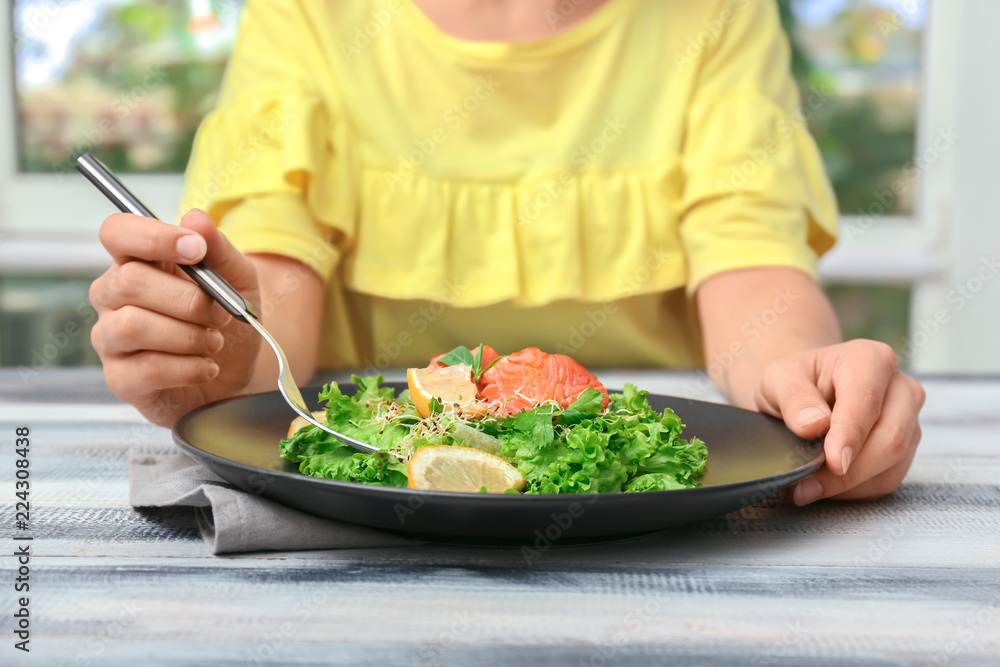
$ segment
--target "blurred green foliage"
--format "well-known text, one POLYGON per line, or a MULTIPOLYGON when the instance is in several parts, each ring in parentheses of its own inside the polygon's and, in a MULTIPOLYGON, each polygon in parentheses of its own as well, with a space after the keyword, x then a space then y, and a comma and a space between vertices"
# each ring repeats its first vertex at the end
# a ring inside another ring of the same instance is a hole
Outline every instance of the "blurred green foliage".
POLYGON ((886 285, 864 285, 830 284, 823 287, 837 314, 845 340, 860 338, 883 341, 895 347, 899 355, 902 351, 903 342, 908 330, 911 288, 906 284, 886 285))
MULTIPOLYGON (((877 27, 893 20, 889 10, 868 0, 848 0, 824 30, 822 48, 828 51, 824 65, 815 56, 818 31, 805 29, 796 19, 792 9, 797 0, 778 0, 782 21, 791 41, 793 73, 804 96, 813 87, 822 90, 833 89, 834 95, 809 116, 809 124, 820 148, 843 215, 858 215, 876 203, 874 192, 888 189, 895 180, 903 178, 903 167, 914 157, 916 129, 917 54, 919 42, 914 31, 900 30, 884 35, 877 27), (848 68, 853 78, 867 82, 862 92, 841 90, 840 81, 848 68), (910 67, 903 75, 898 74, 900 54, 910 67), (892 71, 885 61, 895 54, 892 71)), ((911 213, 910 198, 900 197, 887 213, 903 215, 911 213)))

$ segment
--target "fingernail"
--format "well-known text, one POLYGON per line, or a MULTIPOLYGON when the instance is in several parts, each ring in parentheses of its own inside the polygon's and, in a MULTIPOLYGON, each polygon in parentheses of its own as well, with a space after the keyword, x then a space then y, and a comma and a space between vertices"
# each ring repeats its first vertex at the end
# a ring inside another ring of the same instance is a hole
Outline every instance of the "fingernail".
POLYGON ((811 478, 807 478, 798 485, 793 493, 793 502, 797 505, 801 506, 812 502, 822 495, 823 489, 819 482, 811 478))
POLYGON ((797 421, 800 426, 806 426, 819 421, 827 415, 827 412, 817 407, 807 407, 800 411, 797 416, 797 421))
POLYGON ((208 335, 208 348, 210 353, 215 354, 223 348, 224 344, 224 337, 219 331, 211 330, 208 335))
POLYGON ((176 251, 182 259, 190 261, 197 261, 201 259, 207 250, 207 246, 203 238, 196 234, 186 234, 177 240, 176 245, 176 251))
POLYGON ((213 379, 220 373, 220 369, 217 363, 212 360, 208 360, 208 381, 213 379))
POLYGON ((212 314, 210 322, 211 325, 216 328, 221 328, 229 323, 232 317, 222 306, 217 303, 212 306, 212 314))
POLYGON ((853 449, 849 446, 845 446, 842 451, 842 466, 843 474, 846 474, 852 461, 853 455, 853 449))

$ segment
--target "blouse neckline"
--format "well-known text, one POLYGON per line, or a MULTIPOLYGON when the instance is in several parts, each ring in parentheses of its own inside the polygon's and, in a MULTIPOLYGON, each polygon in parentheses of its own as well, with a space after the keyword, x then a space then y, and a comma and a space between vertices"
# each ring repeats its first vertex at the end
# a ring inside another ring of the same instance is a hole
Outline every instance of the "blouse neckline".
POLYGON ((456 37, 444 31, 411 0, 401 0, 402 6, 410 24, 424 39, 458 55, 483 60, 505 61, 541 59, 568 51, 598 36, 630 10, 637 0, 609 0, 592 14, 581 21, 553 35, 531 40, 514 42, 496 41, 471 41, 456 37))

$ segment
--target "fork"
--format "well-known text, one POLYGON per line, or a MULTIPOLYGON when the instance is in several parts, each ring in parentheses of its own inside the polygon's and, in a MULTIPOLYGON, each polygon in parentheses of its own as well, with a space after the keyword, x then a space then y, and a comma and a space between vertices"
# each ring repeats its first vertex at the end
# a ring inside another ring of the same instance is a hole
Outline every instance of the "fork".
MULTIPOLYGON (((192 265, 179 265, 182 270, 212 298, 236 319, 248 324, 256 330, 270 346, 278 360, 279 370, 277 382, 281 395, 297 414, 311 424, 332 435, 342 442, 362 452, 373 453, 383 450, 338 432, 321 423, 312 416, 293 378, 286 355, 274 337, 262 326, 251 304, 225 280, 203 262, 192 265)), ((155 219, 159 219, 120 182, 102 162, 88 152, 77 158, 76 168, 112 202, 123 212, 155 219)))

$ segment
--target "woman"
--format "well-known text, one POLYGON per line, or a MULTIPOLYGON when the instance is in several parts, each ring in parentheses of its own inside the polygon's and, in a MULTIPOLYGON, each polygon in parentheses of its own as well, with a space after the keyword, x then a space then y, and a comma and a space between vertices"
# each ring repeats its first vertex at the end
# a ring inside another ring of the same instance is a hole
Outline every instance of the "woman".
POLYGON ((173 267, 203 259, 252 300, 288 354, 298 383, 306 383, 316 368, 424 365, 430 356, 459 344, 486 342, 505 353, 530 345, 570 354, 586 365, 688 367, 702 365, 736 404, 780 417, 801 437, 825 436, 826 467, 793 487, 792 500, 801 505, 823 498, 871 499, 898 488, 921 438, 916 418, 925 397, 920 385, 900 372, 890 347, 871 341, 841 342, 836 318, 815 280, 817 258, 835 243, 836 205, 789 72, 789 53, 774 3, 742 0, 690 3, 655 0, 417 0, 308 2, 249 0, 217 110, 203 121, 189 167, 179 228, 121 214, 106 219, 100 235, 115 263, 92 287, 92 300, 101 315, 92 335, 111 389, 163 426, 197 405, 243 392, 273 389, 277 365, 255 335, 231 319, 173 267))

